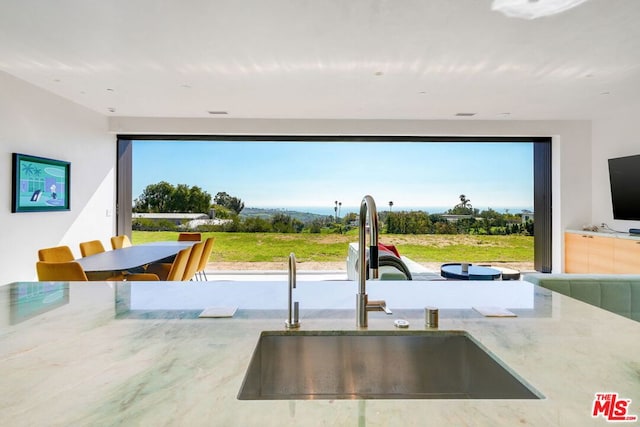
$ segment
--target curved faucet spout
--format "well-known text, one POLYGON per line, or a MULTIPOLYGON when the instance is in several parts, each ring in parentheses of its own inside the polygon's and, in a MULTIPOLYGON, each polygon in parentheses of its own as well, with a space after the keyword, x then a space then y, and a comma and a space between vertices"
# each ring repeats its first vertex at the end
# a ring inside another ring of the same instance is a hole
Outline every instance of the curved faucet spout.
POLYGON ((359 292, 364 294, 366 291, 367 264, 366 266, 366 225, 368 220, 369 225, 370 239, 369 246, 369 269, 372 270, 370 278, 378 278, 378 218, 377 211, 374 199, 369 195, 365 195, 360 205, 359 222, 359 266, 359 292))
MULTIPOLYGON (((368 327, 368 311, 377 309, 369 305, 366 289, 367 268, 370 270, 370 277, 374 279, 378 278, 378 218, 377 211, 374 199, 370 195, 366 195, 363 199, 360 206, 359 225, 358 279, 359 283, 359 291, 357 295, 356 311, 358 327, 368 327), (366 229, 367 219, 369 224, 370 237, 369 248, 369 266, 367 267, 366 258, 366 229)), ((376 308, 379 310, 381 306, 379 303, 376 308)), ((382 301, 385 308, 387 304, 382 301)))
POLYGON ((294 253, 290 253, 288 264, 288 317, 285 326, 289 329, 300 328, 299 315, 299 302, 293 302, 293 289, 296 288, 296 258, 294 253))

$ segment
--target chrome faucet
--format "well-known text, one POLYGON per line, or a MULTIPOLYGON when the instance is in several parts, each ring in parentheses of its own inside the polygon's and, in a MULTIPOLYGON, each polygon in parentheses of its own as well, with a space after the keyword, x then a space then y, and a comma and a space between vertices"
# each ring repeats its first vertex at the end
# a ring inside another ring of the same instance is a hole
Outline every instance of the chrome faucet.
POLYGON ((374 199, 367 194, 363 199, 360 206, 359 223, 359 233, 358 272, 359 290, 357 296, 356 309, 357 327, 367 328, 368 324, 368 311, 385 311, 388 315, 393 313, 388 309, 384 300, 373 301, 369 301, 366 292, 367 269, 371 272, 370 277, 374 279, 378 279, 378 265, 379 261, 378 252, 378 217, 374 199), (369 265, 367 268, 366 259, 366 228, 367 218, 369 223, 370 238, 369 255, 369 265))
POLYGON ((286 329, 295 329, 300 327, 299 316, 299 304, 297 300, 294 304, 293 301, 293 289, 296 288, 296 259, 294 253, 290 253, 288 264, 288 318, 285 323, 286 329))

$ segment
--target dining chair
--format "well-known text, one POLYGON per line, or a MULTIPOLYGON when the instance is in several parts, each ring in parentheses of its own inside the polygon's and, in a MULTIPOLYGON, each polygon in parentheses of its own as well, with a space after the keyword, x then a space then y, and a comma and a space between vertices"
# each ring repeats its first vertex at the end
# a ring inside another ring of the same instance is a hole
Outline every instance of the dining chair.
POLYGON ((147 268, 147 273, 156 274, 160 280, 167 281, 181 281, 183 278, 190 253, 193 248, 189 247, 178 252, 173 262, 171 263, 152 263, 147 268))
POLYGON ((207 281, 208 279, 205 271, 210 257, 212 252, 215 239, 214 237, 210 237, 206 239, 203 251, 201 256, 200 261, 196 270, 196 278, 201 281, 204 276, 204 281, 207 281))
POLYGON ((186 265, 182 280, 187 281, 193 280, 200 262, 200 259, 202 255, 204 248, 206 242, 200 242, 195 244, 191 247, 191 251, 186 265))
POLYGON ((62 262, 48 262, 40 261, 36 263, 36 268, 39 281, 89 281, 82 267, 79 263, 74 261, 62 262))
MULTIPOLYGON (((46 262, 40 261, 35 264, 39 281, 91 281, 85 272, 81 265, 77 261, 61 262, 46 262)), ((116 275, 108 278, 98 280, 115 281, 125 280, 128 281, 159 281, 158 275, 143 273, 141 274, 116 275)))
POLYGON ((119 236, 114 236, 110 238, 112 249, 119 249, 132 246, 132 244, 128 236, 126 235, 117 235, 119 236))
POLYGON ((193 233, 189 232, 191 233, 179 233, 178 237, 178 241, 200 241, 202 240, 201 233, 193 233))
POLYGON ((38 250, 38 257, 39 261, 52 262, 64 262, 73 261, 75 258, 71 250, 68 246, 58 246, 56 247, 46 248, 38 250))
POLYGON ((105 249, 103 245, 100 240, 92 240, 94 241, 83 242, 79 244, 80 249, 82 257, 85 257, 99 253, 105 252, 105 249))
POLYGON ((150 273, 131 273, 129 274, 125 274, 124 279, 124 280, 128 282, 139 281, 160 281, 160 279, 156 274, 150 273))

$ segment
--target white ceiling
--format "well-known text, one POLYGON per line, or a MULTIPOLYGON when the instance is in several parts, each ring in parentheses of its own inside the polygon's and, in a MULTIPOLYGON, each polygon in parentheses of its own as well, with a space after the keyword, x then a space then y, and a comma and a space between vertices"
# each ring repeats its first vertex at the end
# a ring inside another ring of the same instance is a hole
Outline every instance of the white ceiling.
POLYGON ((39 0, 1 0, 0 5, 0 70, 109 116, 186 117, 211 117, 207 111, 228 111, 228 118, 454 119, 456 113, 477 113, 472 119, 491 120, 536 119, 592 119, 611 116, 621 109, 640 107, 640 0, 591 0, 562 14, 533 20, 512 19, 491 10, 491 0, 39 0))

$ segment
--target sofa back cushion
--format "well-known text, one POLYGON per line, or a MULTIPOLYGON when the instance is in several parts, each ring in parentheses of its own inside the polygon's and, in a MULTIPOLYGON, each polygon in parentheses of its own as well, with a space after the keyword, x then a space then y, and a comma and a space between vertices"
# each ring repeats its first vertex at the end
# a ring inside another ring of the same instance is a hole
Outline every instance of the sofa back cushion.
POLYGON ((523 279, 551 290, 601 308, 640 322, 640 275, 586 275, 564 274, 527 274, 523 279))

